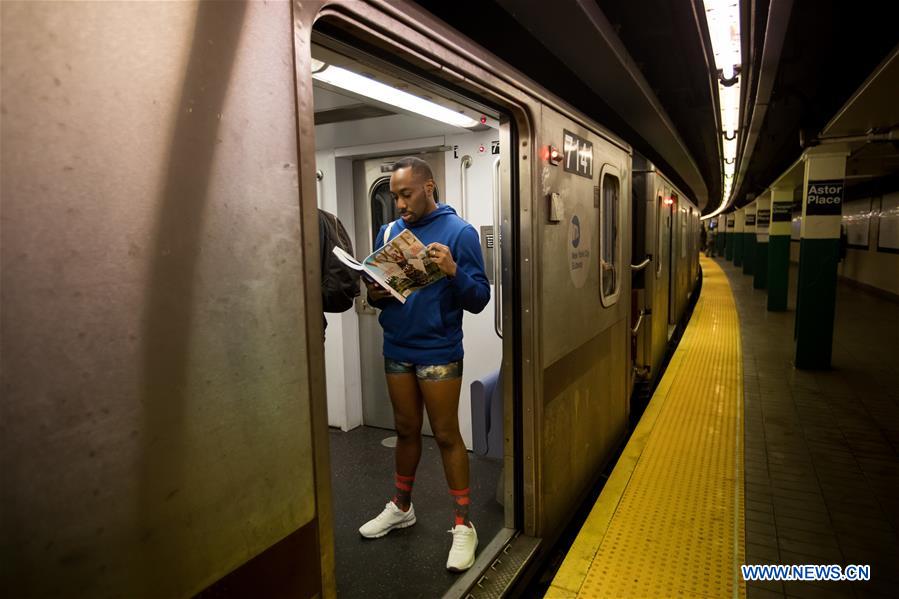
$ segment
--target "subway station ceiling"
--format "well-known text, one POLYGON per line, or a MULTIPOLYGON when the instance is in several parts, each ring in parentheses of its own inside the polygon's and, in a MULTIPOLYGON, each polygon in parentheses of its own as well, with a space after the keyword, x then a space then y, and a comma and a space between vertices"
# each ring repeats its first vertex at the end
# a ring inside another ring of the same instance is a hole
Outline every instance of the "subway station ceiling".
MULTIPOLYGON (((702 1, 630 0, 487 0, 475 4, 420 0, 419 4, 625 139, 663 169, 711 211, 721 202, 720 136, 714 115, 718 109, 709 63, 710 45, 702 1), (601 48, 618 61, 606 61, 596 53, 601 48), (621 77, 622 69, 636 70, 636 76, 621 77), (647 109, 636 112, 633 107, 642 102, 647 109), (661 108, 661 116, 654 116, 650 107, 661 108)), ((754 136, 748 150, 743 137, 736 162, 745 162, 734 195, 737 206, 750 202, 801 156, 800 130, 807 139, 816 137, 865 80, 899 45, 899 2, 793 0, 744 0, 740 2, 742 47, 742 93, 741 130, 748 131, 754 110, 757 114, 754 136), (755 106, 760 80, 763 88, 762 106, 755 106)), ((899 126, 884 121, 879 127, 899 126)), ((892 90, 898 103, 899 90, 892 90)))

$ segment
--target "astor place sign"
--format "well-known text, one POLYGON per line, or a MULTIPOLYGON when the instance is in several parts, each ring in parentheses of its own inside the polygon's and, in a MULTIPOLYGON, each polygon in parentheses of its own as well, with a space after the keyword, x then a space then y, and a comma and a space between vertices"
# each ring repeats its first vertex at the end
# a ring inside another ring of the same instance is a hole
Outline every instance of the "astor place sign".
POLYGON ((808 185, 806 215, 814 216, 818 215, 823 216, 840 215, 842 205, 844 189, 844 182, 841 180, 827 180, 823 181, 809 181, 808 185))

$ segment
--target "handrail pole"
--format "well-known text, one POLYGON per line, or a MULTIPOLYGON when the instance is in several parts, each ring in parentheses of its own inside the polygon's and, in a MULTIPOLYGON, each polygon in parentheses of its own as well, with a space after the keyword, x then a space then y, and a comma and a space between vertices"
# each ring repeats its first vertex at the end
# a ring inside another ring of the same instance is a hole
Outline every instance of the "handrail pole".
POLYGON ((472 165, 472 159, 470 155, 464 155, 460 162, 460 192, 461 196, 460 201, 461 216, 463 220, 467 220, 468 195, 466 171, 472 165))
POLYGON ((636 265, 630 265, 632 271, 639 271, 644 269, 652 262, 652 257, 648 255, 643 261, 636 265))
POLYGON ((501 190, 500 157, 496 157, 493 164, 493 214, 494 219, 493 236, 493 255, 495 315, 494 319, 495 331, 499 337, 503 338, 502 309, 502 271, 501 232, 502 228, 501 211, 501 203, 502 199, 501 190))

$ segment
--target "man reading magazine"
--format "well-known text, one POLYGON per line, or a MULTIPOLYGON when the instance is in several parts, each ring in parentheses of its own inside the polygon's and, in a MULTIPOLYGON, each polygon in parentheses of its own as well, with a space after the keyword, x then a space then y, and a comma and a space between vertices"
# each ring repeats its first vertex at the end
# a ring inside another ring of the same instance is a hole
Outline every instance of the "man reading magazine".
MULTIPOLYGON (((441 452, 446 478, 454 504, 453 539, 447 562, 448 570, 464 571, 473 565, 477 541, 476 531, 469 519, 469 466, 467 452, 459 430, 458 408, 462 377, 462 310, 478 314, 489 302, 490 288, 485 272, 477 232, 450 207, 435 203, 433 175, 427 162, 410 156, 399 161, 394 166, 389 187, 402 218, 381 229, 374 245, 377 249, 409 230, 426 247, 428 259, 445 275, 411 293, 401 302, 389 291, 365 278, 370 304, 381 310, 379 319, 384 331, 385 373, 394 413, 397 436, 395 455, 395 494, 381 514, 360 528, 361 535, 368 538, 378 538, 397 528, 404 528, 415 524, 415 514, 411 499, 412 488, 422 449, 421 431, 424 405, 427 409, 432 430, 441 452), (389 227, 389 240, 384 238, 389 227)), ((412 274, 414 256, 393 256, 400 268, 414 279, 424 276, 412 274)))

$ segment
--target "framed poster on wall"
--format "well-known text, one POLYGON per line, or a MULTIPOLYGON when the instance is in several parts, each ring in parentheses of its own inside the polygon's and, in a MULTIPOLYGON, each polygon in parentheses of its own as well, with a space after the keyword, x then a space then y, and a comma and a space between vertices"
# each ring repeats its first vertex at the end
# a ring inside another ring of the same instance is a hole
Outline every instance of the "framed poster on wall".
POLYGON ((899 192, 894 192, 883 196, 878 221, 878 245, 877 250, 880 252, 899 253, 899 192))
POLYGON ((845 203, 843 207, 842 224, 846 227, 848 247, 858 249, 868 250, 869 244, 869 236, 871 212, 871 206, 872 202, 871 198, 866 198, 861 200, 845 203))

